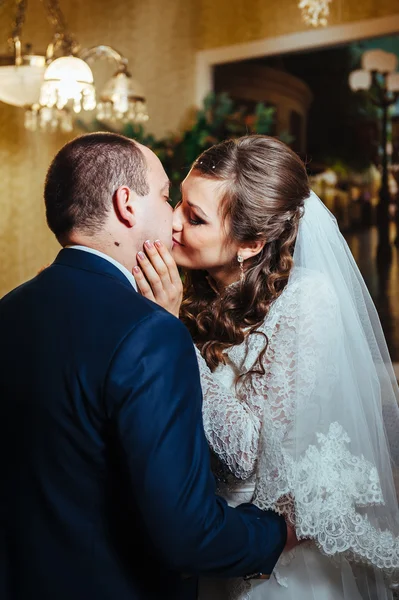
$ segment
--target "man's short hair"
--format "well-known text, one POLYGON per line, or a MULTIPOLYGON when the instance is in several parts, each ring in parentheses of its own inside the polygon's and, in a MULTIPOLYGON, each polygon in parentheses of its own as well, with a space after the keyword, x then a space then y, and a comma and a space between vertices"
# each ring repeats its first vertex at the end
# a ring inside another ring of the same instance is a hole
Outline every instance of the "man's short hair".
POLYGON ((53 160, 47 172, 44 195, 48 225, 60 242, 72 230, 78 230, 90 235, 99 231, 104 224, 107 214, 111 208, 114 194, 119 187, 125 185, 141 196, 149 194, 149 185, 147 179, 147 167, 145 159, 139 147, 133 140, 118 134, 99 132, 80 136, 63 146, 53 160))

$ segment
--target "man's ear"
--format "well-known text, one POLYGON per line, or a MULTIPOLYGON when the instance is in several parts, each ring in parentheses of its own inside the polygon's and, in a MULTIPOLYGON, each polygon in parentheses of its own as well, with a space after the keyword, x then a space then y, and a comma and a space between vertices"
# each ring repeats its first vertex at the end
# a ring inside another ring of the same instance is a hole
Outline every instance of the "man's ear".
POLYGON ((134 202, 135 194, 129 187, 125 186, 120 186, 116 191, 114 195, 114 206, 115 212, 119 220, 123 223, 129 228, 133 227, 136 223, 136 219, 134 209, 134 202))
POLYGON ((252 242, 248 242, 245 246, 240 246, 238 249, 237 254, 242 256, 244 260, 251 258, 259 254, 262 250, 266 244, 266 240, 259 239, 252 242))

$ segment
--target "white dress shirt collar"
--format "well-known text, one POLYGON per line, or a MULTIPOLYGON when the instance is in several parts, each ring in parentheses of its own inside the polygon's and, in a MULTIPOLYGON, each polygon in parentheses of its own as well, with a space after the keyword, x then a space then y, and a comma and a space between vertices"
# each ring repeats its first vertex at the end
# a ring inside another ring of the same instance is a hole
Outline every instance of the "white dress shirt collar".
POLYGON ((95 249, 89 247, 78 245, 73 245, 71 246, 66 246, 66 248, 84 251, 93 254, 102 258, 113 264, 116 267, 124 274, 131 284, 133 288, 137 291, 137 286, 134 277, 130 271, 123 265, 108 255, 101 252, 95 249))

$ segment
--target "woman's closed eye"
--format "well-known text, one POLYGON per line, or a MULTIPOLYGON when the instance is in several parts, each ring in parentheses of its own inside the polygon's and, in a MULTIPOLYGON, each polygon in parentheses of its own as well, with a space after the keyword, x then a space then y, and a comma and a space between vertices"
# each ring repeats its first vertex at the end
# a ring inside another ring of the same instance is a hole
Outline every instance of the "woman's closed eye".
POLYGON ((203 225, 205 222, 196 215, 192 215, 189 219, 189 223, 194 226, 203 225))
POLYGON ((182 198, 175 204, 174 210, 178 209, 180 208, 185 216, 186 222, 193 226, 198 226, 206 224, 206 221, 200 217, 194 211, 194 207, 192 207, 190 202, 183 198, 182 198))

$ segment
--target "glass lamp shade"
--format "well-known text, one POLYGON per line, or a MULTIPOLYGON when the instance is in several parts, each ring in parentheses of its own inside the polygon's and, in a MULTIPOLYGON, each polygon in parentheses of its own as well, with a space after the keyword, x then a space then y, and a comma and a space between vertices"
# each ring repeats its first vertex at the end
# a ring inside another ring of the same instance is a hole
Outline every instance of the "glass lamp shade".
POLYGON ((108 81, 100 95, 100 101, 98 104, 98 118, 101 120, 121 120, 127 122, 140 123, 148 120, 148 113, 143 90, 140 84, 127 73, 123 71, 117 73, 108 81))
POLYGON ((35 56, 32 55, 23 57, 23 64, 19 66, 12 64, 8 64, 0 67, 0 101, 14 106, 21 107, 31 105, 38 102, 40 95, 40 91, 46 67, 45 64, 45 57, 39 55, 35 56))
POLYGON ((397 66, 398 60, 395 54, 386 52, 382 50, 370 50, 365 52, 362 56, 362 68, 369 71, 376 71, 380 73, 389 73, 395 71, 397 66))
POLYGON ((396 73, 389 73, 387 77, 387 87, 388 91, 392 92, 397 93, 399 92, 399 72, 394 72, 396 73))
POLYGON ((82 108, 85 110, 92 110, 96 107, 95 92, 93 81, 93 75, 89 66, 85 61, 73 56, 69 56, 56 59, 50 63, 45 72, 44 77, 44 82, 41 89, 40 98, 40 104, 51 108, 55 106, 61 110, 72 100, 73 105, 73 109, 76 113, 80 112, 82 108))
POLYGON ((356 70, 351 73, 349 77, 349 85, 352 91, 365 90, 369 89, 372 83, 372 79, 371 72, 366 70, 356 70))

